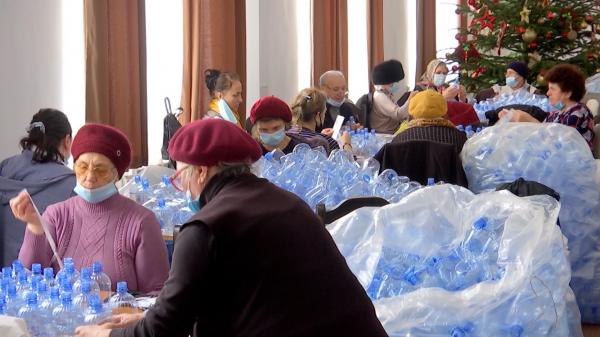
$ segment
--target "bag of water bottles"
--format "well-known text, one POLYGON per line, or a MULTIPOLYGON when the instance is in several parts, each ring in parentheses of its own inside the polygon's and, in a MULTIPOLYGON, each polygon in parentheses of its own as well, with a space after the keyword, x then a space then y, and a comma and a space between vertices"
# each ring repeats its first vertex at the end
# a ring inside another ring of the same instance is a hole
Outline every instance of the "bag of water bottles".
POLYGON ((506 123, 489 128, 467 141, 461 154, 463 165, 472 191, 477 192, 494 189, 500 184, 511 182, 521 177, 544 184, 560 194, 561 209, 559 215, 562 231, 569 241, 570 259, 572 270, 572 286, 579 305, 583 321, 591 323, 600 323, 600 227, 600 166, 598 161, 594 159, 587 143, 574 128, 555 123, 506 123))
POLYGON ((390 336, 453 336, 457 337, 492 336, 555 336, 559 337, 582 336, 579 314, 572 291, 569 287, 570 272, 565 239, 556 224, 559 208, 558 202, 547 196, 520 198, 506 191, 492 192, 476 195, 461 187, 446 184, 420 188, 397 203, 380 208, 362 208, 346 216, 327 227, 347 262, 373 301, 379 319, 390 336))

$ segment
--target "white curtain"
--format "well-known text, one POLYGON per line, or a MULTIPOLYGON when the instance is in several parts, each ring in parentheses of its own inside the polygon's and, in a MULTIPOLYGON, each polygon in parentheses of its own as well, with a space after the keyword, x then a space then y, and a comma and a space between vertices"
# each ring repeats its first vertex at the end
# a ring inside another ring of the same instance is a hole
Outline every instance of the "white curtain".
POLYGON ((416 2, 408 0, 384 0, 384 57, 386 60, 394 58, 400 61, 403 65, 405 76, 403 83, 411 90, 415 84, 416 72, 417 44, 416 38, 417 34, 416 27, 416 2))

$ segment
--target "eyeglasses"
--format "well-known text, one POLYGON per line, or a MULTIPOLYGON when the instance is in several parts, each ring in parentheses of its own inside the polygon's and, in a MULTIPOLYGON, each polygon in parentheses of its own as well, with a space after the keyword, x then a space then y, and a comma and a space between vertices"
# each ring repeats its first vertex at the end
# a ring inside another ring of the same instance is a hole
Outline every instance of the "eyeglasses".
POLYGON ((76 162, 74 166, 75 172, 77 176, 85 176, 90 173, 94 174, 97 178, 104 179, 110 178, 112 174, 112 168, 104 165, 90 166, 86 163, 82 162, 76 162))
POLYGON ((181 176, 184 171, 186 171, 193 166, 190 165, 178 171, 172 176, 171 176, 169 180, 173 187, 177 190, 181 192, 184 192, 184 188, 182 178, 181 176))

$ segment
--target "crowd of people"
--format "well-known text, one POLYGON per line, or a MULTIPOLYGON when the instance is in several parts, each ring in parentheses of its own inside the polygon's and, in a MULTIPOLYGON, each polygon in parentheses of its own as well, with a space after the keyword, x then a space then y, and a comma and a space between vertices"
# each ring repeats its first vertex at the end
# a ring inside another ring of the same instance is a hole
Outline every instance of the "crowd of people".
MULTIPOLYGON (((372 105, 366 107, 348 100, 344 74, 336 70, 327 71, 319 78, 319 87, 302 89, 289 104, 274 96, 265 96, 253 103, 248 120, 244 121, 239 112, 243 89, 239 76, 234 73, 211 69, 205 71, 205 80, 211 99, 204 118, 183 126, 170 140, 168 153, 177 164, 172 181, 176 188, 186 192, 190 208, 197 213, 182 228, 170 268, 159 224, 152 212, 119 194, 115 184, 130 166, 131 146, 125 134, 111 126, 87 123, 74 137, 67 117, 59 110, 43 109, 34 115, 20 144, 23 152, 0 162, 0 224, 2 261, 6 266, 18 257, 27 267, 34 263, 59 268, 44 234, 43 222, 56 242, 59 255, 72 257, 78 269, 100 260, 111 279, 127 281, 130 290, 150 294, 160 294, 154 307, 143 314, 118 315, 102 326, 79 327, 77 336, 183 336, 210 333, 222 335, 385 335, 368 297, 314 212, 299 198, 251 174, 250 165, 266 153, 276 150, 289 154, 297 144, 306 143, 312 148, 321 147, 328 153, 337 150, 353 153, 352 138, 349 130, 342 130, 337 140, 333 138, 334 121, 341 115, 353 130, 368 125, 380 134, 395 134, 395 143, 423 140, 449 144, 459 153, 468 137, 448 118, 449 108, 469 107, 465 88, 457 83, 447 83, 448 66, 441 60, 432 60, 414 89, 404 93, 400 83, 405 78, 402 64, 394 59, 375 65, 372 72, 372 105), (73 160, 73 171, 65 165, 70 156, 73 160), (43 215, 41 221, 36 215, 34 204, 43 215)), ((585 93, 585 76, 575 65, 559 64, 546 74, 548 85, 547 95, 553 109, 543 122, 573 126, 592 147, 594 138, 593 116, 582 100, 585 93)), ((505 83, 491 88, 484 93, 488 97, 540 91, 527 83, 527 65, 521 62, 507 64, 505 83)), ((512 122, 540 122, 524 111, 501 111, 500 116, 509 115, 512 122)))

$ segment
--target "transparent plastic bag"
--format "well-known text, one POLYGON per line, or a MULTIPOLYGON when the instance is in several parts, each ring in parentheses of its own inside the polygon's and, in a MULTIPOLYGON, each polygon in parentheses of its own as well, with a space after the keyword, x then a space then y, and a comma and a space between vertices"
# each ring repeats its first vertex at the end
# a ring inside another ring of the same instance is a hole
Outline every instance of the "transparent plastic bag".
POLYGON ((424 188, 412 193, 398 203, 379 208, 363 208, 349 214, 327 227, 350 267, 373 300, 378 317, 390 336, 582 336, 578 310, 569 284, 570 270, 567 258, 566 241, 556 224, 560 204, 548 196, 519 198, 506 191, 475 195, 463 188, 446 184, 424 188), (494 267, 493 277, 479 281, 458 274, 458 266, 467 260, 474 269, 484 270, 494 267), (492 250, 488 244, 473 250, 473 233, 488 228, 490 237, 494 233, 497 244, 492 250), (398 284, 405 288, 397 293, 373 292, 374 287, 384 288, 388 279, 390 285, 398 284), (410 264, 400 258, 383 268, 380 267, 389 257, 390 252, 409 258, 410 264), (477 252, 477 257, 466 254, 489 249, 489 256, 477 252), (455 264, 454 271, 446 274, 446 266, 455 264))
POLYGON ((572 270, 572 287, 577 299, 583 322, 600 324, 600 225, 600 168, 599 161, 594 159, 587 143, 574 128, 555 123, 503 123, 487 129, 467 141, 461 153, 461 157, 471 191, 478 192, 494 189, 500 184, 511 182, 521 177, 544 184, 560 194, 561 209, 559 216, 562 231, 569 241, 570 259, 572 270))

